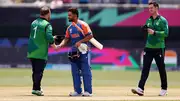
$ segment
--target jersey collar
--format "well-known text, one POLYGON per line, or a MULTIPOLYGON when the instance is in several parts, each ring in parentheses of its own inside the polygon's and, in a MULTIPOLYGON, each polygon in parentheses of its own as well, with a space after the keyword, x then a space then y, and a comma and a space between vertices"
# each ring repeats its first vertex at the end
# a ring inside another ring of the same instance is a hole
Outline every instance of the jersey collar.
MULTIPOLYGON (((160 15, 159 15, 153 20, 160 19, 160 15)), ((150 16, 151 19, 153 19, 153 16, 150 16)))
POLYGON ((48 20, 42 17, 38 17, 41 19, 48 21, 48 20))

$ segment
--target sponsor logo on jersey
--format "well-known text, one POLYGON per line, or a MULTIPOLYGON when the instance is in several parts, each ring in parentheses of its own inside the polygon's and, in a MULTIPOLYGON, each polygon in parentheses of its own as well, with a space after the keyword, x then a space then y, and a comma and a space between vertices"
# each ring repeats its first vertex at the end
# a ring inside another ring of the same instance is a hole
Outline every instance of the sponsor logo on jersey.
POLYGON ((71 37, 74 38, 80 37, 80 35, 78 34, 71 34, 71 37))

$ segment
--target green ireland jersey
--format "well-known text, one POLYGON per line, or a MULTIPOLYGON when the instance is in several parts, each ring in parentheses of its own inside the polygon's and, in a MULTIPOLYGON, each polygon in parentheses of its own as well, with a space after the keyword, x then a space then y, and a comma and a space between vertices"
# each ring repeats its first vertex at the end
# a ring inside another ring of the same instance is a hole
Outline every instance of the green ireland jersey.
POLYGON ((165 48, 165 38, 168 37, 168 32, 169 34, 168 28, 168 24, 167 20, 163 17, 161 16, 157 16, 156 20, 155 18, 154 20, 152 16, 147 20, 146 25, 150 28, 152 29, 156 32, 152 35, 150 34, 149 33, 147 37, 146 46, 144 47, 149 48, 165 48))
POLYGON ((42 18, 40 18, 36 19, 36 20, 32 22, 31 27, 30 35, 28 45, 28 53, 27 57, 29 58, 42 59, 47 60, 48 58, 48 50, 49 44, 53 44, 54 43, 54 39, 52 33, 52 26, 50 24, 46 19, 42 18))

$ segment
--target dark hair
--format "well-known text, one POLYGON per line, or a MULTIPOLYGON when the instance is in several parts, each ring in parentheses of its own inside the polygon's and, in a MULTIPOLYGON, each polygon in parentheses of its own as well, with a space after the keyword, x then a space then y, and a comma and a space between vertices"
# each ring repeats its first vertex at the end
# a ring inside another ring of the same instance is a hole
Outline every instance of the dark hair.
POLYGON ((40 15, 43 16, 47 15, 50 11, 50 8, 46 6, 43 6, 40 10, 40 15))
POLYGON ((77 17, 79 17, 79 13, 77 8, 70 8, 69 7, 68 12, 72 12, 70 13, 77 15, 77 17))
POLYGON ((149 3, 149 5, 153 5, 155 7, 159 8, 159 4, 157 2, 153 1, 149 3))

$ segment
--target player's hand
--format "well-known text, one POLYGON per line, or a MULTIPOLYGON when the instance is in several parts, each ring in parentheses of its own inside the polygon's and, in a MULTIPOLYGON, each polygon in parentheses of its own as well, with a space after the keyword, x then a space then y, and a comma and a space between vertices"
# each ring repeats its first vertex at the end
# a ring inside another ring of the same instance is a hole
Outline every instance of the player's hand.
POLYGON ((60 43, 58 46, 57 44, 56 51, 60 49, 61 47, 62 49, 62 45, 60 43))
POLYGON ((54 48, 55 51, 58 51, 60 48, 59 44, 58 46, 57 44, 54 48))
POLYGON ((155 31, 149 28, 148 29, 147 31, 149 32, 147 33, 153 35, 155 31))
POLYGON ((75 46, 78 47, 81 45, 81 42, 76 42, 75 46))
POLYGON ((53 36, 54 39, 58 39, 57 38, 56 34, 55 36, 53 36))
POLYGON ((57 45, 55 43, 51 45, 54 50, 57 50, 57 45))

